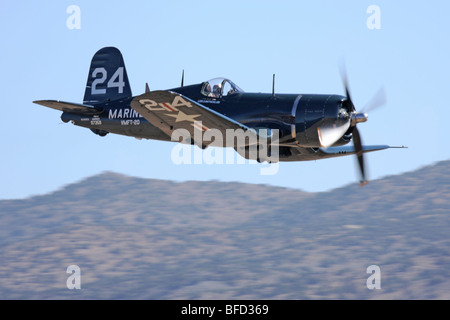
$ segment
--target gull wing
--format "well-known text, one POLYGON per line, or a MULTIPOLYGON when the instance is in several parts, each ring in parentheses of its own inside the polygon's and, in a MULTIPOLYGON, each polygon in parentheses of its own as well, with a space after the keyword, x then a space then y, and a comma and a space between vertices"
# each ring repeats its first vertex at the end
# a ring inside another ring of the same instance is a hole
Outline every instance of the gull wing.
POLYGON ((224 141, 227 133, 226 130, 229 129, 235 130, 240 129, 249 137, 258 137, 256 131, 228 117, 192 100, 185 96, 171 91, 151 91, 136 97, 131 101, 131 107, 135 110, 154 126, 159 128, 171 138, 175 130, 183 129, 189 133, 192 140, 196 145, 207 146, 215 142, 203 138, 204 133, 211 129, 220 130, 224 141), (200 139, 203 141, 195 141, 200 139))

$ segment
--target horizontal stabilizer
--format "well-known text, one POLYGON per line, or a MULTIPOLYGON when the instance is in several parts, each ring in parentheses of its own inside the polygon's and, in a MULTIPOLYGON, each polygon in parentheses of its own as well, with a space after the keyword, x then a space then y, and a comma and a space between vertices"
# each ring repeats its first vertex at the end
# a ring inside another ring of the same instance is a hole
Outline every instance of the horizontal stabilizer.
POLYGON ((40 100, 32 102, 34 103, 48 107, 54 109, 64 112, 72 113, 76 114, 85 115, 91 115, 100 114, 104 111, 101 109, 97 109, 89 105, 80 104, 68 102, 65 102, 57 100, 40 100))

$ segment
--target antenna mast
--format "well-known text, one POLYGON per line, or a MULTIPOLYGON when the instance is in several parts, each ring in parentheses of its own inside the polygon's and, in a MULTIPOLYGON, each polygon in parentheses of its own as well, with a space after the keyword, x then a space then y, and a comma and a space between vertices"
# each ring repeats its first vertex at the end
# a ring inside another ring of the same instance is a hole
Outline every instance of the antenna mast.
POLYGON ((181 87, 185 86, 184 85, 184 68, 182 72, 181 87))
POLYGON ((275 94, 275 74, 273 74, 273 78, 272 91, 272 95, 274 98, 275 94))

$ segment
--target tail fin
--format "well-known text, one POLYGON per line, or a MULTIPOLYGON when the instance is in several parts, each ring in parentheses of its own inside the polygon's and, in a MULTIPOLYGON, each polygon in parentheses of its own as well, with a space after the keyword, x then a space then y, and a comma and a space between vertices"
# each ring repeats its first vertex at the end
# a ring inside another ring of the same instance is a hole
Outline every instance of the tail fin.
POLYGON ((123 58, 121 53, 116 47, 105 47, 96 52, 92 59, 88 76, 86 88, 83 103, 93 105, 103 102, 132 97, 131 89, 128 78, 123 58))

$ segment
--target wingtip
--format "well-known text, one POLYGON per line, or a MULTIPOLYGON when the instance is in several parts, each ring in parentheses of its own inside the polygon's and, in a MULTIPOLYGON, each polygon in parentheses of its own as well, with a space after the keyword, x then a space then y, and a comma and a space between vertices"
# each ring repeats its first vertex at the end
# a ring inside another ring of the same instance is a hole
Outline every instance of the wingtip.
POLYGON ((32 102, 32 103, 43 106, 47 106, 45 104, 45 102, 49 100, 35 100, 33 101, 32 102))

